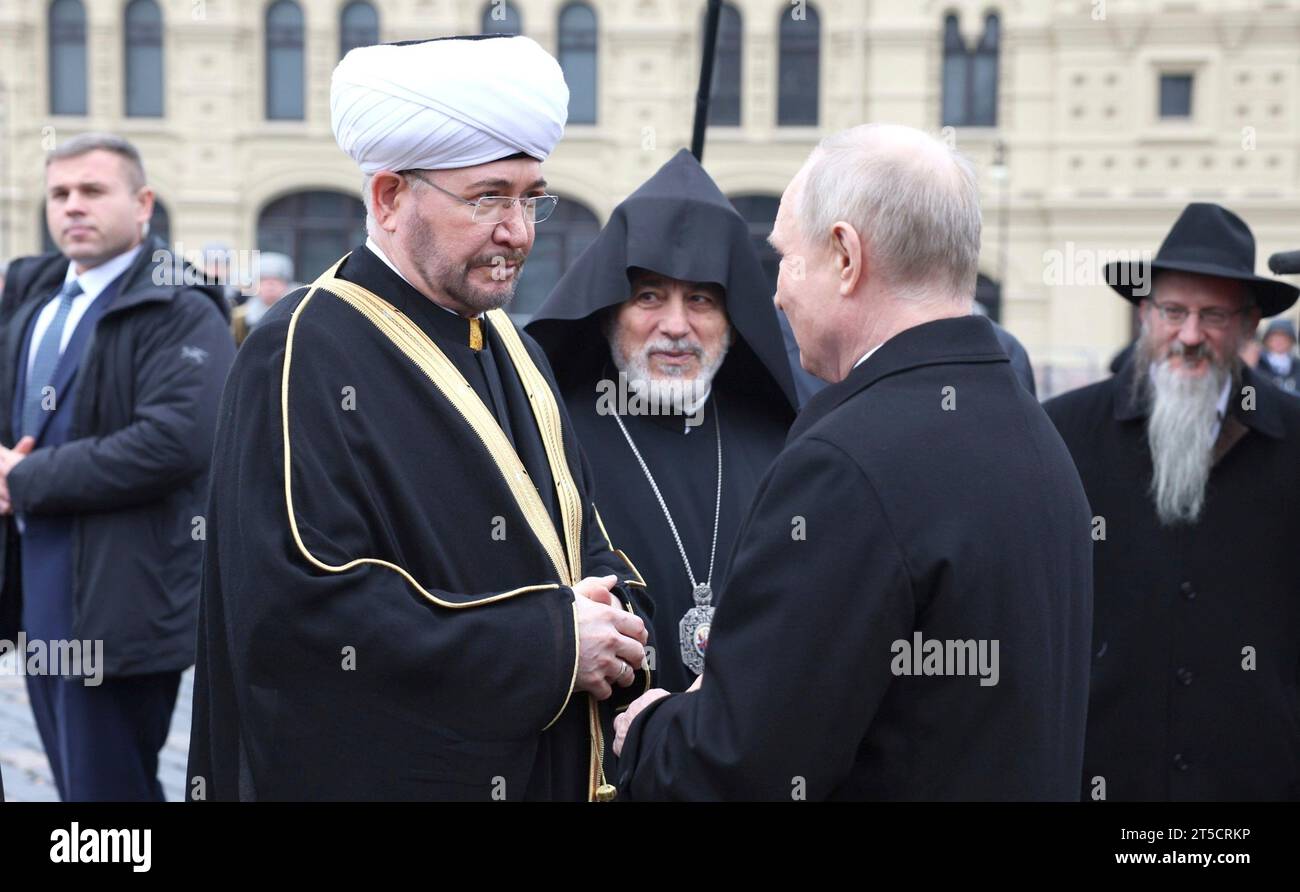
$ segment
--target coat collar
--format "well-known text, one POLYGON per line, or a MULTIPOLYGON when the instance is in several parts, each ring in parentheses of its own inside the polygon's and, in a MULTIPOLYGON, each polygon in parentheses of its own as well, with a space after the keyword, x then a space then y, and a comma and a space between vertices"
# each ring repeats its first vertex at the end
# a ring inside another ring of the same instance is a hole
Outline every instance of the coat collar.
MULTIPOLYGON (((184 285, 188 289, 202 291, 218 308, 226 319, 230 318, 229 308, 220 287, 204 283, 201 273, 173 253, 171 249, 154 235, 141 242, 140 251, 124 272, 113 281, 121 281, 113 305, 105 314, 117 313, 139 304, 172 301, 181 289, 176 286, 184 285), (168 277, 166 267, 169 263, 172 267, 168 277)), ((23 289, 24 300, 43 303, 55 295, 65 281, 70 261, 59 254, 48 254, 31 259, 31 281, 23 289)))
MULTIPOLYGON (((1238 420, 1247 428, 1277 439, 1284 439, 1285 429, 1279 414, 1278 400, 1295 398, 1278 390, 1251 368, 1242 366, 1239 385, 1234 387, 1228 402, 1228 415, 1238 420), (1250 387, 1254 396, 1253 408, 1246 408, 1243 391, 1250 387)), ((1115 386, 1114 401, 1114 418, 1122 422, 1145 419, 1149 415, 1147 407, 1134 397, 1134 376, 1139 373, 1135 355, 1131 355, 1112 380, 1115 386)))
POLYGON ((791 442, 817 422, 855 395, 887 377, 921 367, 950 364, 1011 362, 999 343, 991 323, 985 318, 976 315, 932 321, 904 330, 885 342, 863 362, 856 366, 845 379, 820 391, 804 406, 791 429, 787 442, 791 442))
MULTIPOLYGON (((370 290, 396 306, 444 349, 469 350, 471 327, 469 319, 436 304, 418 290, 367 247, 363 245, 349 253, 338 271, 340 277, 370 290)), ((491 328, 484 319, 481 323, 487 330, 491 328)))

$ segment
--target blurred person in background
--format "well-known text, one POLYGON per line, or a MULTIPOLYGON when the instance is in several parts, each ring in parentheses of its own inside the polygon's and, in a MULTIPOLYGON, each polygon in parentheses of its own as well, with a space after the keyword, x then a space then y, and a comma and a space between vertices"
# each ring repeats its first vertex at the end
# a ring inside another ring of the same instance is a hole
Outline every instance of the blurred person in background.
POLYGON ((1264 377, 1286 392, 1297 393, 1297 380, 1300 376, 1299 362, 1295 350, 1297 339, 1295 325, 1289 319, 1274 319, 1268 323, 1262 338, 1263 347, 1254 366, 1264 377))
POLYGON ((294 266, 291 258, 284 254, 275 252, 261 252, 258 267, 260 273, 254 293, 235 308, 232 314, 232 332, 237 346, 241 345, 251 331, 261 320, 267 310, 298 285, 294 282, 294 266))
POLYGON ((219 242, 208 242, 203 246, 202 256, 204 275, 207 283, 219 287, 224 298, 232 310, 246 300, 239 287, 238 275, 241 271, 233 261, 236 255, 227 243, 219 242))

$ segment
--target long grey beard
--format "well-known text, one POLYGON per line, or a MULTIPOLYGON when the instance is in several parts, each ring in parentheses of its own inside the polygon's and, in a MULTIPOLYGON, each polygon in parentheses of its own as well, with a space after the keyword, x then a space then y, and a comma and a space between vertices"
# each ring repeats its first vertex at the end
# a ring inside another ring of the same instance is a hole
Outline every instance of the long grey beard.
POLYGON ((1150 391, 1151 407, 1147 429, 1154 470, 1150 491, 1160 522, 1166 526, 1195 523, 1200 517, 1211 467, 1216 436, 1217 404, 1231 370, 1214 365, 1200 378, 1189 378, 1170 368, 1167 360, 1156 365, 1150 391))

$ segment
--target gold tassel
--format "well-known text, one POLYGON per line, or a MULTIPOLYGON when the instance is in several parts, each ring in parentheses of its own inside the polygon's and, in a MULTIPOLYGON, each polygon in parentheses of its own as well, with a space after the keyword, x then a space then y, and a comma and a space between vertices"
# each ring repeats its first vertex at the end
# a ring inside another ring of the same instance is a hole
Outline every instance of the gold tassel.
POLYGON ((604 768, 603 757, 604 740, 599 717, 599 708, 594 697, 588 695, 591 754, 591 774, 588 801, 605 802, 613 801, 617 796, 617 788, 607 781, 604 768))
POLYGON ((469 344, 470 348, 476 351, 481 350, 483 346, 482 321, 479 317, 469 319, 470 328, 469 331, 469 344))

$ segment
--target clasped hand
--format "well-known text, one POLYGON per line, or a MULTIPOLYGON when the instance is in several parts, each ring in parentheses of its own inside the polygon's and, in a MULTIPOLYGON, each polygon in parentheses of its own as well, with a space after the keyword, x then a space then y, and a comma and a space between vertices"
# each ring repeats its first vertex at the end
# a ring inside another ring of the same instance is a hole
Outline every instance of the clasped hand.
POLYGON ((618 581, 616 576, 585 578, 573 586, 577 616, 579 654, 576 687, 603 701, 612 695, 614 685, 625 688, 633 683, 636 669, 644 666, 646 655, 645 646, 648 641, 648 633, 641 618, 623 609, 610 589, 618 581))
POLYGON ((35 440, 31 436, 24 437, 11 449, 0 446, 0 515, 7 515, 13 513, 8 484, 8 476, 12 469, 31 452, 35 444, 35 440))

